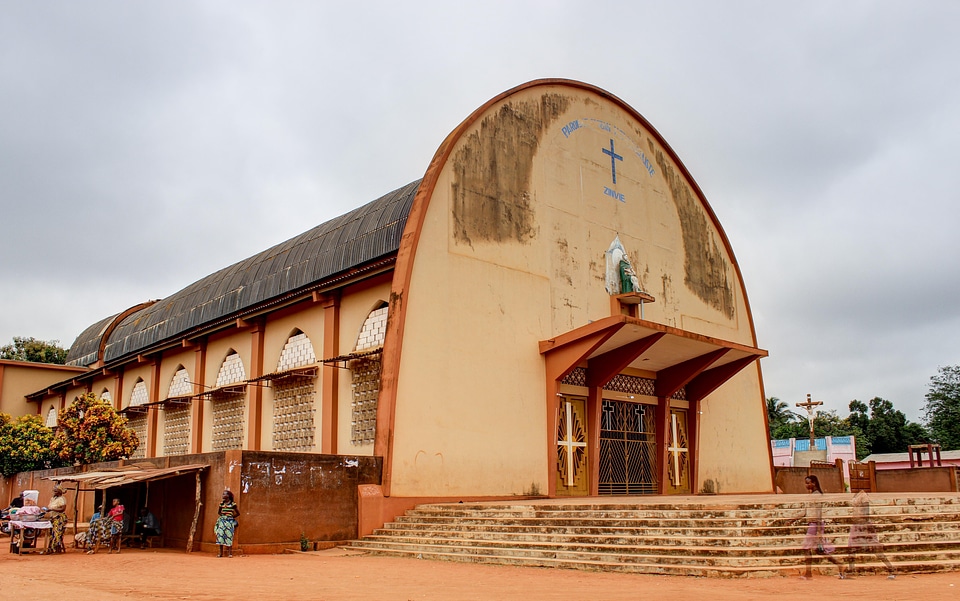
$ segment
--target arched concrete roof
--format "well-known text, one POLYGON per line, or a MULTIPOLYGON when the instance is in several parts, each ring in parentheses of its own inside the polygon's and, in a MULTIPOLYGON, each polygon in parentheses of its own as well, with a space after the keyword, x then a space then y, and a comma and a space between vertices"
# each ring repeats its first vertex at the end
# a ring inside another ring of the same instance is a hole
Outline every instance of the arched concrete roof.
POLYGON ((99 358, 99 350, 102 337, 108 327, 119 315, 119 313, 103 319, 91 325, 79 334, 69 349, 66 360, 66 365, 85 366, 89 366, 96 362, 99 358))
MULTIPOLYGON (((420 184, 417 180, 350 212, 318 226, 249 258, 214 273, 161 300, 128 315, 107 335, 101 361, 111 362, 140 352, 154 345, 233 316, 245 310, 308 287, 338 274, 397 251, 413 199, 420 184)), ((81 365, 90 365, 98 359, 95 352, 107 327, 117 315, 91 325, 74 342, 68 357, 81 365)))

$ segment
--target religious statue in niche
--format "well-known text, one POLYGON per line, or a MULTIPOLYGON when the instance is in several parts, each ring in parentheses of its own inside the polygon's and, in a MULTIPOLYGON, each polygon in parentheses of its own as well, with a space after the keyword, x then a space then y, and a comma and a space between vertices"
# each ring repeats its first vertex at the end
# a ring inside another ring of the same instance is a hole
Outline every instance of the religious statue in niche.
POLYGON ((605 287, 608 294, 613 295, 624 294, 634 292, 642 292, 636 273, 617 234, 606 253, 606 270, 605 287))

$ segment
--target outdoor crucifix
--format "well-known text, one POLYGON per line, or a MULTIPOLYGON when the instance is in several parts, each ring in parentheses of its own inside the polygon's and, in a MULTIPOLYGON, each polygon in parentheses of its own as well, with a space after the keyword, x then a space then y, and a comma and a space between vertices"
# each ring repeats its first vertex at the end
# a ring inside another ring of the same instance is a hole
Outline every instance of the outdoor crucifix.
POLYGON ((811 401, 811 394, 807 394, 806 402, 802 403, 796 403, 796 406, 806 409, 808 413, 810 450, 813 451, 815 447, 814 422, 815 412, 813 407, 823 405, 823 401, 811 401))

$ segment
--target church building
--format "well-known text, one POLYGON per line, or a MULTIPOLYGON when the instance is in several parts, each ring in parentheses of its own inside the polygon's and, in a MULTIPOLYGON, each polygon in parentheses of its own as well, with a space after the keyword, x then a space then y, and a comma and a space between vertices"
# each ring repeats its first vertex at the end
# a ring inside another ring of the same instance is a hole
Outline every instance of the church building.
POLYGON ((759 359, 768 355, 758 345, 745 285, 729 240, 701 190, 666 141, 636 110, 606 91, 576 81, 549 79, 525 83, 486 102, 445 138, 421 178, 352 211, 206 277, 162 299, 132 306, 87 327, 70 347, 68 365, 87 368, 26 396, 49 422, 77 395, 92 391, 124 413, 142 441, 134 459, 237 450, 380 457, 380 484, 366 492, 380 503, 538 496, 573 496, 773 492, 772 460, 759 359))

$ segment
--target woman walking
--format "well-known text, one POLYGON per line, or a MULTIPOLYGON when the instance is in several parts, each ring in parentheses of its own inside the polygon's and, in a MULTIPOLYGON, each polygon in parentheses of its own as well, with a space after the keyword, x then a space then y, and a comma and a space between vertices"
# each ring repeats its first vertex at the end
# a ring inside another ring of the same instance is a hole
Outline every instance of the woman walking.
POLYGON ((229 557, 232 557, 232 550, 235 532, 238 522, 239 511, 233 497, 232 491, 224 490, 218 512, 218 518, 214 528, 218 546, 218 553, 217 557, 222 557, 225 546, 229 557))
MULTIPOLYGON (((804 580, 812 579, 812 566, 814 552, 822 556, 838 567, 840 574, 840 579, 845 579, 846 575, 843 570, 842 563, 832 556, 836 547, 827 541, 824 535, 824 525, 822 515, 822 502, 816 499, 809 504, 804 516, 794 521, 795 523, 801 520, 805 520, 807 524, 807 531, 802 545, 805 555, 805 572, 800 578, 804 580)), ((810 495, 823 495, 818 478, 814 475, 808 475, 805 479, 805 485, 810 495)))

